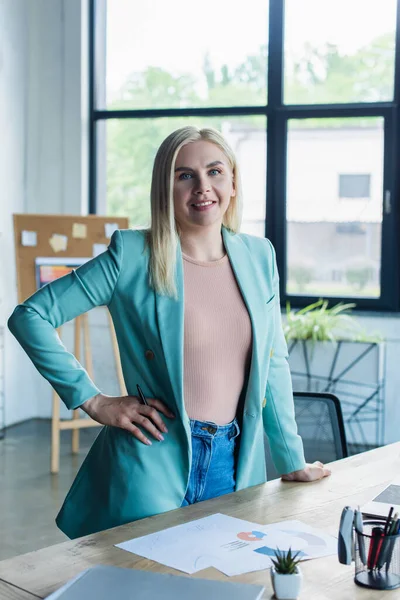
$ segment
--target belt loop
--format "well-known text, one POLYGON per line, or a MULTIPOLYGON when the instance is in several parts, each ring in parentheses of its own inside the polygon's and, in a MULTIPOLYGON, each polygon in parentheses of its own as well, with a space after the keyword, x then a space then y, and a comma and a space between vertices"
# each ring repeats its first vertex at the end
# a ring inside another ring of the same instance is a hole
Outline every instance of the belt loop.
POLYGON ((232 436, 233 437, 237 437, 240 433, 240 429, 236 417, 233 422, 233 425, 235 430, 232 436))

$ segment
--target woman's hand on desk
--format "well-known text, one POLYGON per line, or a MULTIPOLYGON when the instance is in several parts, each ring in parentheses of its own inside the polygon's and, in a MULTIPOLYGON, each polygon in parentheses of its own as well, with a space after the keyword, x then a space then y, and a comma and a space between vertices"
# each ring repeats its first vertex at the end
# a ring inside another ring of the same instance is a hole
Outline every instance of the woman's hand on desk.
POLYGON ((318 480, 331 475, 331 471, 327 468, 320 461, 316 461, 311 464, 306 464, 306 467, 304 469, 285 474, 281 476, 282 480, 288 481, 292 481, 309 482, 318 480))
POLYGON ((158 399, 147 398, 148 406, 144 405, 136 396, 129 396, 117 397, 98 394, 85 402, 80 408, 96 421, 102 424, 121 428, 131 432, 133 436, 146 445, 151 445, 152 442, 144 435, 137 425, 145 429, 156 439, 160 441, 164 439, 161 433, 167 433, 167 428, 162 419, 159 413, 163 413, 167 418, 173 418, 176 416, 158 399))

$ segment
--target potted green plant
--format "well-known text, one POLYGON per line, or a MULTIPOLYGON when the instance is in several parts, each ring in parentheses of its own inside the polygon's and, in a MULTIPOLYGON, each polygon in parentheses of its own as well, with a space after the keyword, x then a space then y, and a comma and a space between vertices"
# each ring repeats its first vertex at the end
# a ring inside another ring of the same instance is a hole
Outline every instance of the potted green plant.
POLYGON ((275 558, 271 559, 273 563, 271 570, 271 578, 275 596, 278 600, 296 600, 299 595, 302 582, 302 573, 298 564, 302 560, 298 558, 299 552, 293 554, 291 548, 287 551, 282 551, 278 549, 274 551, 275 558))
POLYGON ((381 342, 383 337, 378 334, 367 334, 358 323, 355 318, 346 313, 357 305, 353 303, 344 304, 340 302, 334 306, 330 308, 327 300, 321 299, 297 311, 292 310, 288 302, 286 306, 286 322, 284 326, 284 332, 287 341, 294 340, 309 340, 313 342, 327 342, 346 341, 374 343, 381 342))

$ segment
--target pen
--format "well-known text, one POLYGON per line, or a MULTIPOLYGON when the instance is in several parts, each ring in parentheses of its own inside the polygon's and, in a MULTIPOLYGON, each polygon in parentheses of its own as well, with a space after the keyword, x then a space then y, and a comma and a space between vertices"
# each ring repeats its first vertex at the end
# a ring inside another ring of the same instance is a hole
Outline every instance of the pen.
POLYGON ((394 536, 389 540, 389 545, 386 554, 386 573, 388 573, 390 566, 395 545, 397 541, 395 536, 399 533, 400 520, 398 517, 398 513, 396 513, 393 518, 393 521, 389 533, 390 536, 394 536))
POLYGON ((400 523, 399 514, 397 513, 395 513, 393 517, 392 522, 389 528, 388 535, 396 535, 398 527, 399 521, 400 523))
POLYGON ((370 541, 370 545, 369 549, 367 565, 369 570, 373 570, 376 566, 384 535, 382 527, 372 527, 372 535, 370 541))
POLYGON ((394 508, 393 506, 392 506, 389 511, 389 513, 385 524, 384 531, 384 535, 387 535, 388 533, 390 523, 394 508))
POLYGON ((136 385, 139 397, 141 401, 144 405, 148 406, 148 403, 139 385, 139 384, 136 385))
POLYGON ((376 555, 375 566, 379 571, 383 566, 385 564, 388 553, 391 554, 390 548, 391 544, 391 540, 388 539, 389 532, 391 531, 393 523, 391 518, 393 513, 393 505, 390 509, 384 526, 382 539, 377 549, 376 555))

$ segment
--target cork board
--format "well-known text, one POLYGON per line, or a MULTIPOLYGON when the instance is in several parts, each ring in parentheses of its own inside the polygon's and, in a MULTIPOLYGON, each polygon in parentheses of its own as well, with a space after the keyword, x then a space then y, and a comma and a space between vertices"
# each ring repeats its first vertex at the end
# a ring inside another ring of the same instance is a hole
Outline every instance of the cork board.
POLYGON ((35 260, 39 257, 69 258, 78 257, 94 257, 95 244, 109 244, 110 238, 106 234, 106 225, 108 230, 113 229, 112 224, 118 225, 118 229, 129 229, 129 218, 92 215, 86 216, 27 214, 13 214, 16 260, 18 301, 20 304, 37 290, 35 260), (67 244, 66 249, 59 249, 65 246, 65 240, 67 244))

